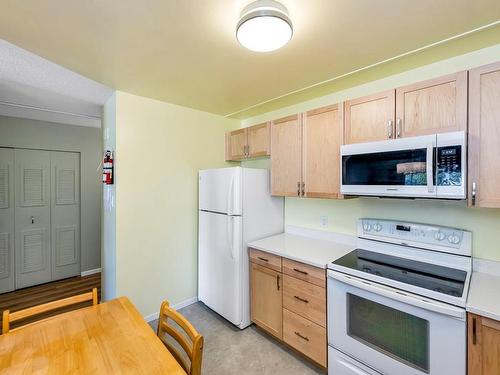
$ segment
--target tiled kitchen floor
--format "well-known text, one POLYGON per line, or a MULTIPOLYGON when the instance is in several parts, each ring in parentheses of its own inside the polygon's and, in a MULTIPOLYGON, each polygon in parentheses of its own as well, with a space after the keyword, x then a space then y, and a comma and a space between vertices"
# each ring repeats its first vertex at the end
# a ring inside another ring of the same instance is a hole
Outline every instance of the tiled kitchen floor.
MULTIPOLYGON (((232 374, 245 375, 253 374, 266 375, 293 375, 324 374, 326 373, 259 330, 253 325, 242 331, 236 328, 201 303, 197 303, 180 310, 180 311, 198 330, 205 338, 205 344, 203 356, 203 375, 228 375, 232 374)), ((156 330, 157 321, 155 320, 149 324, 156 330)))

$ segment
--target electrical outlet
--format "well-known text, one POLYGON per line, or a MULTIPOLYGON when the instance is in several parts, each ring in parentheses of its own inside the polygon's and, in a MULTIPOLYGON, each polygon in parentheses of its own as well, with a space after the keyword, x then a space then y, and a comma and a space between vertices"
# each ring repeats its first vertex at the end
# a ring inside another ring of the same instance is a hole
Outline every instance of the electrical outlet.
POLYGON ((329 219, 328 216, 320 216, 320 226, 323 228, 327 228, 328 226, 329 219))

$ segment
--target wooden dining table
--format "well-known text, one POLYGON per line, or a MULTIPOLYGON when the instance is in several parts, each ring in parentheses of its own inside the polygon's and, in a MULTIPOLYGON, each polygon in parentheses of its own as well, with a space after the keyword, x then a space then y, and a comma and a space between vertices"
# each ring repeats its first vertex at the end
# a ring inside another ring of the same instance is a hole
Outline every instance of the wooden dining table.
POLYGON ((162 343, 128 298, 121 297, 111 301, 65 313, 26 326, 0 336, 0 374, 158 374, 187 375, 183 369, 162 343))

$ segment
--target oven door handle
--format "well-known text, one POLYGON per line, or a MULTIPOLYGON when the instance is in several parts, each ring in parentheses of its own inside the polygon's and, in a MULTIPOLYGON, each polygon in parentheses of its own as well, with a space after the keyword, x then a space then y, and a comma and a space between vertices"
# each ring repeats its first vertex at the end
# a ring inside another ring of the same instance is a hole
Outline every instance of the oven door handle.
POLYGON ((461 320, 465 320, 465 310, 463 309, 421 297, 383 285, 377 284, 348 275, 334 271, 328 270, 328 276, 341 282, 369 292, 389 298, 403 303, 451 317, 461 320))

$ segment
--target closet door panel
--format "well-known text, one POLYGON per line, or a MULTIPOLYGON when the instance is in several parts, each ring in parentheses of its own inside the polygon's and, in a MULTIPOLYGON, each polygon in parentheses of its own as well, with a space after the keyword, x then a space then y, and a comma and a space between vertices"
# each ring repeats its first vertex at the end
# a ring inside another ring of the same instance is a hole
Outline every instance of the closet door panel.
POLYGON ((50 228, 50 152, 46 151, 16 149, 14 153, 15 169, 15 239, 16 289, 51 281, 50 228))
POLYGON ((52 260, 52 279, 56 280, 73 276, 80 274, 80 200, 80 175, 79 166, 80 162, 78 153, 62 152, 51 152, 51 226, 52 242, 51 246, 52 260))
POLYGON ((14 149, 0 148, 0 293, 3 293, 14 290, 15 286, 14 271, 14 180, 13 176, 14 170, 14 149))

